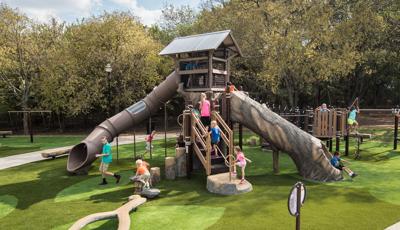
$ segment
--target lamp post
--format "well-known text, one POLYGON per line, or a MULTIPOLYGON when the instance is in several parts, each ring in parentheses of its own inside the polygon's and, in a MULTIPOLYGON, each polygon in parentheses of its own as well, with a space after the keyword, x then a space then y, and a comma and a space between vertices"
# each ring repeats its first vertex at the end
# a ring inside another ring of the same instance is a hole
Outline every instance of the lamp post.
POLYGON ((108 100, 107 117, 111 116, 110 115, 111 99, 111 76, 112 68, 110 63, 108 63, 105 67, 105 71, 107 72, 108 76, 108 100))

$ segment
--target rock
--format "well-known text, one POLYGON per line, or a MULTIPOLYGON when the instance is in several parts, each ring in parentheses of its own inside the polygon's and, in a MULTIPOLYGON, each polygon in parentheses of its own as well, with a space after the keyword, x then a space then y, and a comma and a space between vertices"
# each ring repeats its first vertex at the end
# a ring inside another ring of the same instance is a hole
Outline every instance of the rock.
POLYGON ((150 188, 152 189, 143 189, 142 193, 141 191, 141 196, 143 196, 150 199, 155 197, 159 195, 160 194, 160 190, 155 188, 150 188))
POLYGON ((186 177, 187 175, 186 162, 186 158, 185 147, 179 147, 177 148, 176 149, 176 176, 179 177, 186 177))
POLYGON ((160 174, 160 168, 158 167, 152 167, 150 170, 151 179, 151 183, 153 186, 158 183, 159 183, 161 179, 160 174))
POLYGON ((173 180, 174 180, 176 175, 175 170, 176 160, 175 162, 175 157, 166 157, 165 160, 165 175, 166 179, 173 180))
POLYGON ((209 192, 224 195, 233 195, 237 194, 246 193, 252 191, 252 186, 248 181, 244 181, 241 185, 240 180, 233 176, 231 181, 229 181, 229 172, 227 173, 222 173, 208 176, 207 179, 207 189, 209 192))

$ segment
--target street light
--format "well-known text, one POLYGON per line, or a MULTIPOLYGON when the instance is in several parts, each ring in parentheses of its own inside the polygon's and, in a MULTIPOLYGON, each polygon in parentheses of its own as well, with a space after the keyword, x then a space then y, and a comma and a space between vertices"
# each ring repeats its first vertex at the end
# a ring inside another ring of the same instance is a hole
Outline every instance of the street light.
POLYGON ((110 115, 111 99, 111 76, 112 68, 110 63, 108 63, 105 67, 105 71, 107 72, 108 76, 108 100, 107 117, 111 116, 110 115))

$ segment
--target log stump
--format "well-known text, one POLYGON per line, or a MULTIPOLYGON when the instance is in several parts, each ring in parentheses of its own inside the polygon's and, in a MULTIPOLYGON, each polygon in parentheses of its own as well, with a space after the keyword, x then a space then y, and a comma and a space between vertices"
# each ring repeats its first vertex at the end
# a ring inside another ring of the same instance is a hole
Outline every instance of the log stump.
POLYGON ((151 181, 152 186, 153 186, 158 183, 159 183, 161 178, 160 175, 160 168, 158 167, 153 167, 150 169, 151 181))
POLYGON ((165 175, 166 179, 170 180, 174 180, 176 175, 175 170, 176 164, 175 157, 166 157, 165 160, 165 175))
POLYGON ((186 161, 186 157, 185 148, 183 147, 180 147, 176 148, 176 176, 179 177, 185 177, 187 176, 186 161))

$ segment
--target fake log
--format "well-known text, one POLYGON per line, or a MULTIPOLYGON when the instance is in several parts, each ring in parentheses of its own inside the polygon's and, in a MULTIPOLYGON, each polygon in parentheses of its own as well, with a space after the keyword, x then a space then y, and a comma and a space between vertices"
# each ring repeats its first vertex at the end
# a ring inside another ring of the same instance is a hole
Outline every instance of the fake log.
POLYGON ((179 177, 186 177, 187 173, 186 166, 186 158, 185 147, 178 147, 180 148, 176 148, 176 176, 179 177))
POLYGON ((173 180, 174 180, 176 175, 175 170, 176 164, 175 157, 166 157, 165 160, 165 175, 166 179, 173 180))
POLYGON ((119 222, 118 229, 119 230, 129 230, 130 226, 130 214, 129 216, 130 211, 137 207, 138 206, 146 202, 146 198, 143 198, 137 195, 134 195, 129 198, 132 199, 119 208, 113 211, 97 213, 89 215, 79 220, 72 225, 69 229, 70 230, 79 230, 83 228, 85 226, 93 222, 104 219, 108 219, 112 218, 117 217, 119 222))
POLYGON ((276 114, 266 107, 253 100, 242 92, 236 91, 231 94, 231 110, 231 119, 235 122, 241 123, 254 132, 260 135, 264 138, 276 148, 285 152, 292 158, 300 174, 307 179, 322 181, 336 181, 342 179, 341 172, 331 165, 329 159, 331 155, 321 141, 297 127, 293 124, 276 114))
POLYGON ((152 167, 150 170, 151 180, 152 186, 156 185, 159 181, 160 183, 160 168, 158 167, 152 167))

